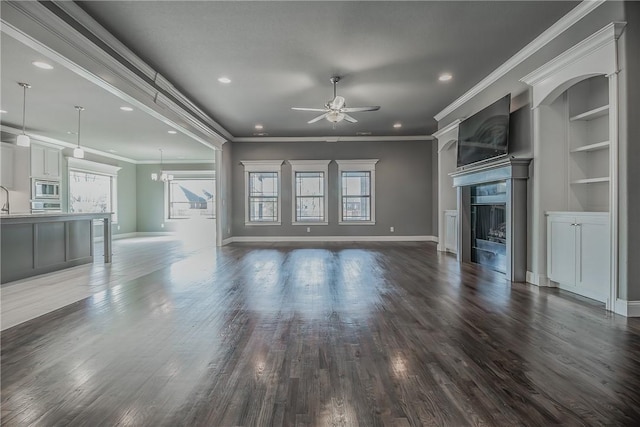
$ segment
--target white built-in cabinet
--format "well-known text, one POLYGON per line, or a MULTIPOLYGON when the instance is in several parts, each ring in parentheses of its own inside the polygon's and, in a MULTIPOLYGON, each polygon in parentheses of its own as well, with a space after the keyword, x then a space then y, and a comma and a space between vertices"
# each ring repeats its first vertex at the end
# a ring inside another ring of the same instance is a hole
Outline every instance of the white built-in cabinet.
POLYGON ((31 178, 41 178, 53 180, 60 180, 61 176, 61 153, 60 149, 33 143, 31 145, 31 178))
POLYGON ((609 295, 610 272, 609 267, 609 215, 605 213, 563 212, 549 212, 547 216, 547 266, 549 279, 557 283, 559 287, 599 301, 606 302, 609 295))
POLYGON ((458 248, 458 219, 457 210, 445 210, 444 213, 444 247, 445 251, 450 253, 457 254, 458 248))

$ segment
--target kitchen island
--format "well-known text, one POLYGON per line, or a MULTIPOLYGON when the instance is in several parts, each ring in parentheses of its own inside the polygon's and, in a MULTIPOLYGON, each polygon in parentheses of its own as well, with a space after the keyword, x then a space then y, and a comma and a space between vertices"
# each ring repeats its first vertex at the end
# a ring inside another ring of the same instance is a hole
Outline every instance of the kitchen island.
POLYGON ((0 269, 1 273, 0 284, 24 278, 93 262, 94 256, 94 239, 93 224, 95 220, 102 220, 104 229, 104 263, 111 263, 111 213, 38 213, 34 214, 19 214, 1 215, 0 220, 1 231, 0 238, 0 269))

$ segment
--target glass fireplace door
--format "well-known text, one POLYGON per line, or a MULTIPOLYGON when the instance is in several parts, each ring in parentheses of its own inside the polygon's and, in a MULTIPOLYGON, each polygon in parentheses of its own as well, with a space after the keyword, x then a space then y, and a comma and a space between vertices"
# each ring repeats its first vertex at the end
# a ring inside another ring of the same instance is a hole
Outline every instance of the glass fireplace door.
POLYGON ((483 265, 500 272, 506 273, 506 182, 501 182, 471 186, 471 261, 483 265))

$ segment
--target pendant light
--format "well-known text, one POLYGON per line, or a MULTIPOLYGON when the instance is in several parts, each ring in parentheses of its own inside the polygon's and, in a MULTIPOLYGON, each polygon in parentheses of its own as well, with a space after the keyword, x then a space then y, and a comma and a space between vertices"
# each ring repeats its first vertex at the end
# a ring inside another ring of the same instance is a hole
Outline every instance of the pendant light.
POLYGON ((74 150, 73 153, 73 157, 76 158, 83 159, 84 157, 84 151, 80 146, 80 121, 81 113, 84 109, 84 107, 80 106, 75 106, 75 108, 78 112, 78 120, 77 141, 77 146, 74 150))
POLYGON ((28 135, 26 135, 25 128, 26 104, 26 90, 31 88, 31 84, 21 82, 17 84, 23 88, 23 120, 22 127, 23 133, 20 135, 18 135, 16 143, 19 146, 26 147, 30 147, 30 139, 28 135))
POLYGON ((160 173, 151 173, 151 178, 154 182, 159 180, 163 182, 171 181, 175 177, 171 174, 167 174, 163 169, 163 149, 159 149, 160 153, 160 173))

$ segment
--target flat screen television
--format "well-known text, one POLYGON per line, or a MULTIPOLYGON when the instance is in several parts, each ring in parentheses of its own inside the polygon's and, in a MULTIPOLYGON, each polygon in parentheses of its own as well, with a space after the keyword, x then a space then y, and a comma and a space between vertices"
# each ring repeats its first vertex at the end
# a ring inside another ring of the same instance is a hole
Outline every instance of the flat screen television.
POLYGON ((459 126, 459 134, 457 148, 457 166, 461 167, 493 158, 508 155, 509 128, 510 94, 461 122, 459 126))

